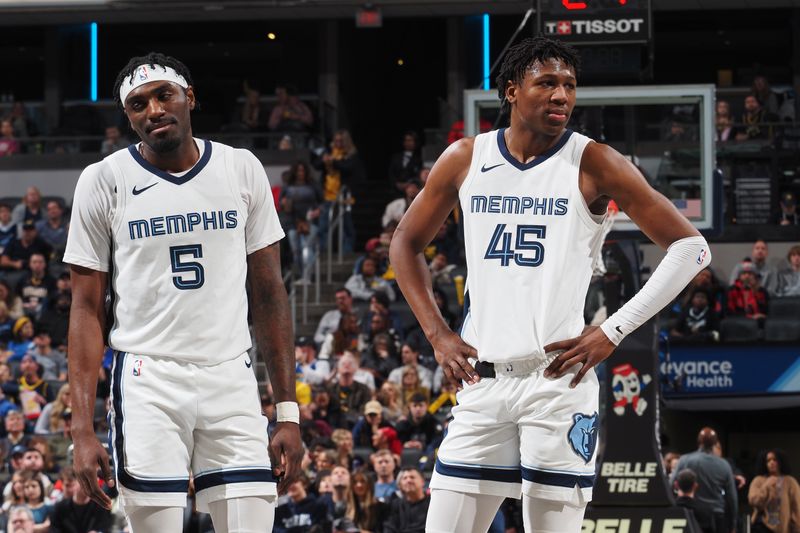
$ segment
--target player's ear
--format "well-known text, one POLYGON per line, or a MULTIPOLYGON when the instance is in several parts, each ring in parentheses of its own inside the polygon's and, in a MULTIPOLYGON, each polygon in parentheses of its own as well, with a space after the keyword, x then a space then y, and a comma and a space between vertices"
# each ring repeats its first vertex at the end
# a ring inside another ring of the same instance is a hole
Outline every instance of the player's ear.
POLYGON ((189 104, 189 108, 190 110, 194 110, 196 103, 194 92, 192 86, 188 86, 185 90, 186 96, 189 104))
POLYGON ((509 104, 513 103, 516 99, 516 95, 517 87, 515 83, 511 80, 507 80, 506 85, 505 93, 506 99, 509 103, 509 104))

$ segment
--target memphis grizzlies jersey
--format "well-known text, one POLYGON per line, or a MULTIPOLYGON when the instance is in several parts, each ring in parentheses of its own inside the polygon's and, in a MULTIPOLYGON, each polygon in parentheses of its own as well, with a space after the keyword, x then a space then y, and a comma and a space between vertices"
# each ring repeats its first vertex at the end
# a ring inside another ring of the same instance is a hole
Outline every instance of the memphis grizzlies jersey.
POLYGON ((579 189, 579 171, 582 154, 591 139, 567 129, 555 145, 526 164, 518 161, 508 152, 503 129, 478 135, 475 139, 470 169, 458 193, 463 215, 468 276, 466 283, 466 314, 461 333, 464 340, 476 348, 481 361, 503 362, 544 356, 544 345, 580 335, 584 324, 583 313, 585 297, 591 277, 593 260, 602 245, 601 224, 604 217, 591 214, 579 189))
POLYGON ((251 152, 196 139, 201 156, 192 169, 180 174, 169 174, 149 164, 134 146, 111 155, 84 170, 76 186, 69 237, 64 262, 110 273, 113 296, 113 321, 108 340, 114 350, 171 358, 199 364, 215 364, 235 358, 252 346, 247 323, 248 306, 246 293, 247 255, 283 238, 264 167, 251 152))

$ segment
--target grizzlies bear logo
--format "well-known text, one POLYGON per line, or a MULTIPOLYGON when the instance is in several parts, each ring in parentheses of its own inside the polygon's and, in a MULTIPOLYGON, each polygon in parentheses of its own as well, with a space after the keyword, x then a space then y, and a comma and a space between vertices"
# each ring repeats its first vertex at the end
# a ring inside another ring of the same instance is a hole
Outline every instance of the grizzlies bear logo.
POLYGON ((590 461, 594 453, 597 441, 598 423, 598 414, 596 411, 592 416, 580 413, 573 414, 573 424, 568 433, 568 441, 573 451, 587 463, 590 461))

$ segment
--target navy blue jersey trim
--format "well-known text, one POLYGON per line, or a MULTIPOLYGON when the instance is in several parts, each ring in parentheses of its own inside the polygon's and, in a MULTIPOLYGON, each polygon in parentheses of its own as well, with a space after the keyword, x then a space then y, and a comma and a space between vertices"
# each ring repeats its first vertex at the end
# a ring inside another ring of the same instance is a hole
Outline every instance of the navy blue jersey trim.
POLYGON ((150 480, 137 478, 129 474, 125 469, 122 399, 122 383, 124 363, 126 352, 116 352, 112 380, 114 411, 114 446, 117 462, 115 466, 119 483, 128 489, 139 492, 184 493, 188 492, 189 482, 188 476, 184 479, 168 479, 150 480))
POLYGON ((224 471, 215 472, 197 475, 195 478, 195 487, 198 492, 212 487, 227 484, 251 482, 267 482, 271 483, 278 482, 270 469, 265 468, 263 469, 248 469, 224 471))
POLYGON ((139 152, 135 144, 129 146, 128 150, 136 162, 140 164, 146 170, 159 177, 176 185, 180 185, 187 182, 197 175, 207 164, 210 159, 212 150, 212 146, 211 142, 207 140, 203 140, 204 144, 204 151, 202 156, 192 169, 183 176, 175 176, 156 167, 147 161, 139 152))
POLYGON ((445 464, 437 459, 435 464, 435 468, 438 473, 443 475, 468 479, 486 480, 493 481, 511 483, 521 483, 521 475, 519 469, 513 469, 509 470, 487 467, 469 467, 445 464))
POLYGON ((534 469, 532 469, 522 466, 522 478, 528 481, 540 484, 547 485, 571 488, 577 486, 580 488, 590 488, 594 485, 595 475, 584 475, 550 472, 534 469))
POLYGON ((536 166, 544 162, 551 156, 558 152, 566 143, 571 136, 573 131, 569 129, 565 129, 564 133, 555 145, 538 155, 531 161, 527 163, 523 163, 519 161, 511 155, 507 147, 504 136, 504 131, 508 128, 500 128, 497 133, 497 139, 498 147, 501 153, 506 160, 515 167, 520 170, 527 170, 536 166))

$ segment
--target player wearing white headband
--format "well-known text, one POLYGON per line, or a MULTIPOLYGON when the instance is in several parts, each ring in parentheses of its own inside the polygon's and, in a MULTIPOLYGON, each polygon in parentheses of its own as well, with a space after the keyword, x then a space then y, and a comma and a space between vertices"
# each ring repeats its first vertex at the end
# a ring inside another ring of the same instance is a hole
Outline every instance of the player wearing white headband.
POLYGON ((188 487, 192 478, 199 510, 211 513, 216 532, 270 531, 273 519, 277 480, 286 485, 300 469, 302 453, 294 380, 293 337, 286 292, 281 277, 278 242, 283 236, 263 166, 250 152, 193 137, 190 115, 196 104, 191 74, 181 62, 158 53, 132 59, 117 77, 115 92, 133 129, 142 141, 84 169, 76 188, 65 262, 72 264, 73 298, 69 336, 71 351, 70 380, 73 390, 74 469, 83 488, 99 504, 108 508, 112 503, 98 486, 97 469, 110 486, 117 485, 132 533, 181 532, 188 487), (115 351, 112 379, 111 442, 114 472, 110 470, 108 454, 94 436, 93 419, 96 384, 105 342, 115 351), (261 415, 257 385, 249 356, 248 302, 251 308, 256 342, 266 361, 277 405, 277 427, 268 443, 266 418, 261 415), (112 294, 111 317, 106 319, 105 304, 107 288, 112 294))

